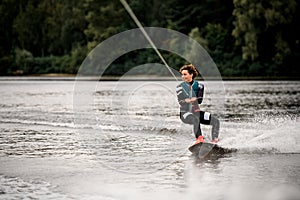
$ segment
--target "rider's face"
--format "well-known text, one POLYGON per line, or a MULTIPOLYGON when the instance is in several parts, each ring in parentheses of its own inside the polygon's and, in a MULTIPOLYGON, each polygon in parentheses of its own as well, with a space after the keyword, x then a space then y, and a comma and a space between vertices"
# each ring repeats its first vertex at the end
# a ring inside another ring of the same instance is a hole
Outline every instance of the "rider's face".
POLYGON ((182 70, 181 73, 183 81, 187 82, 191 82, 193 77, 193 74, 189 74, 188 70, 182 70))

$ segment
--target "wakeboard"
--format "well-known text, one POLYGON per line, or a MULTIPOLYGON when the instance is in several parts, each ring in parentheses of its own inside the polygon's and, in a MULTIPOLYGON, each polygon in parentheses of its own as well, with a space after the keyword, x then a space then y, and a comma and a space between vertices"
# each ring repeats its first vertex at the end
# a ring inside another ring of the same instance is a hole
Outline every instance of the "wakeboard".
POLYGON ((231 149, 222 147, 215 143, 205 142, 201 142, 196 144, 195 144, 191 146, 188 148, 190 152, 191 152, 195 155, 200 158, 204 158, 212 155, 215 156, 222 156, 222 155, 238 151, 235 149, 231 149))

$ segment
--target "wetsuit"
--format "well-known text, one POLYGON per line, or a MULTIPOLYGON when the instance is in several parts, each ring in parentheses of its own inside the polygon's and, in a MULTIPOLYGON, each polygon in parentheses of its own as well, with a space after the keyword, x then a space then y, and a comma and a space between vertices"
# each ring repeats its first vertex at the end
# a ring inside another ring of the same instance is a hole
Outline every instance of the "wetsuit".
POLYGON ((212 139, 218 138, 219 132, 219 128, 220 124, 218 119, 210 114, 209 112, 200 111, 199 104, 201 104, 203 100, 204 89, 204 85, 197 82, 197 81, 193 80, 193 81, 189 83, 183 82, 176 87, 176 89, 178 101, 180 105, 180 118, 184 123, 191 124, 193 125, 195 137, 197 138, 202 135, 200 124, 211 125, 212 125, 212 139), (196 97, 197 99, 195 102, 191 103, 187 103, 186 104, 185 99, 189 98, 189 99, 193 97, 196 97))

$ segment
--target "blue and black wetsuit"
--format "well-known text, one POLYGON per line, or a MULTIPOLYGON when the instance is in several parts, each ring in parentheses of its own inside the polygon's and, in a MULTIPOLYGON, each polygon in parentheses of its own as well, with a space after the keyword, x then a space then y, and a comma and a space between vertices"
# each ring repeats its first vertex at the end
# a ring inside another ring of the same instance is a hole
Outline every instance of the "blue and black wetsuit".
POLYGON ((201 104, 203 100, 204 90, 204 85, 197 82, 197 81, 193 80, 193 81, 189 83, 183 82, 176 87, 176 89, 178 101, 180 105, 180 118, 184 123, 191 124, 193 125, 195 137, 197 138, 202 135, 201 128, 200 124, 211 125, 212 125, 212 139, 218 138, 219 134, 219 130, 220 124, 218 119, 210 114, 209 112, 200 111, 199 104, 201 104), (193 103, 187 103, 186 104, 185 99, 189 98, 189 99, 193 97, 196 97, 197 99, 198 100, 193 103))

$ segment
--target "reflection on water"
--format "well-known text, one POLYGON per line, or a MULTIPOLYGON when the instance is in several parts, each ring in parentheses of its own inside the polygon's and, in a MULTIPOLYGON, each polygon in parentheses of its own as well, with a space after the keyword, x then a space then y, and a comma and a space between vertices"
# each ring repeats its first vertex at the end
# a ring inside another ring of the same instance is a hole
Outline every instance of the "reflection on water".
POLYGON ((262 115, 271 118, 272 116, 276 116, 283 117, 287 115, 291 116, 299 114, 300 96, 300 91, 299 82, 294 81, 286 82, 275 81, 271 82, 265 81, 244 81, 242 82, 225 82, 226 94, 226 109, 228 116, 229 120, 231 120, 237 116, 236 118, 244 118, 242 117, 252 118, 252 119, 262 115))
MULTIPOLYGON (((73 113, 73 97, 74 83, 66 81, 0 81, 0 97, 0 199, 17 199, 21 196, 26 198, 85 199, 198 199, 200 195, 202 199, 257 199, 268 200, 277 197, 283 199, 293 199, 293 195, 299 197, 300 176, 299 171, 300 140, 299 129, 300 81, 225 81, 224 86, 226 95, 223 99, 224 110, 212 103, 218 95, 212 87, 205 91, 205 99, 201 108, 219 115, 221 122, 221 146, 238 149, 238 152, 216 157, 210 157, 204 160, 195 159, 186 148, 194 141, 191 126, 182 123, 178 116, 178 106, 174 89, 177 82, 140 82, 136 81, 100 82, 93 92, 93 105, 85 105, 89 112, 73 113), (74 114, 80 114, 80 123, 74 123, 74 114), (95 119, 96 123, 91 123, 95 119)), ((210 127, 203 126, 203 132, 209 135, 210 127)), ((82 84, 95 84, 90 82, 82 82, 82 84)))

